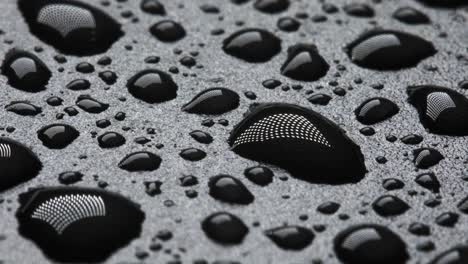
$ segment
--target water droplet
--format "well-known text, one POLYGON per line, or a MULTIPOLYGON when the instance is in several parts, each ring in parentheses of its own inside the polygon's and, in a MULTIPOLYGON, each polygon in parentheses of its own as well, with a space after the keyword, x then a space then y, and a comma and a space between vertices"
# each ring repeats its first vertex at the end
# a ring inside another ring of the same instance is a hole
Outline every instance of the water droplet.
POLYGON ((155 15, 165 15, 166 13, 165 9, 163 5, 159 0, 143 0, 141 3, 141 9, 146 13, 152 14, 155 15))
POLYGON ((281 69, 281 73, 286 76, 295 80, 306 81, 315 81, 325 76, 329 69, 329 65, 319 53, 315 45, 303 44, 297 44, 288 48, 288 57, 284 64, 282 65, 281 69))
POLYGON ((374 10, 368 5, 367 4, 357 3, 351 3, 344 6, 343 9, 348 15, 356 17, 367 18, 373 17, 375 14, 374 10))
POLYGON ((66 185, 70 185, 78 182, 81 181, 84 175, 82 173, 75 171, 70 171, 66 172, 60 173, 58 179, 60 183, 66 185))
POLYGON ((95 114, 100 113, 108 109, 109 105, 98 101, 87 95, 82 95, 80 96, 79 96, 76 102, 76 105, 85 111, 89 113, 93 113, 95 114))
POLYGON ((274 175, 272 171, 268 168, 263 166, 257 166, 248 168, 244 171, 244 175, 252 182, 260 186, 265 186, 269 184, 273 181, 273 177, 274 175))
POLYGON ((422 142, 423 141, 423 137, 419 135, 413 134, 409 134, 411 135, 404 136, 401 140, 404 144, 411 145, 416 145, 422 142))
POLYGON ((210 178, 208 186, 209 186, 209 193, 214 199, 229 203, 246 205, 252 203, 254 199, 253 195, 241 181, 231 176, 227 175, 218 175, 210 178))
POLYGON ((444 158, 440 152, 438 150, 430 148, 420 148, 413 151, 414 158, 413 162, 414 162, 417 168, 426 169, 435 165, 439 163, 444 158))
POLYGON ((32 179, 36 177, 43 166, 38 158, 29 148, 18 142, 8 138, 0 137, 0 170, 2 171, 2 175, 0 178, 0 192, 16 186, 32 179))
POLYGON ((41 108, 30 103, 25 101, 16 101, 18 102, 13 102, 7 105, 5 108, 7 111, 12 112, 19 115, 26 116, 35 116, 41 113, 42 109, 41 108))
POLYGON ((376 200, 372 205, 373 208, 375 212, 381 216, 386 217, 400 215, 404 213, 410 208, 406 202, 395 196, 391 195, 384 195, 380 197, 376 199, 376 200))
POLYGON ((349 138, 345 135, 343 130, 329 120, 314 111, 294 105, 273 103, 260 105, 252 109, 240 123, 234 129, 228 141, 233 151, 243 157, 257 161, 269 163, 280 167, 288 171, 295 177, 311 182, 319 182, 333 184, 357 182, 364 177, 366 170, 363 157, 359 147, 349 138))
POLYGON ((450 249, 442 253, 436 257, 434 257, 436 258, 429 263, 431 264, 459 264, 468 263, 468 246, 466 245, 460 245, 462 246, 457 246, 450 249))
POLYGON ((115 72, 111 71, 104 71, 99 73, 99 77, 108 85, 111 85, 116 83, 118 77, 115 72))
POLYGON ((205 132, 199 130, 195 130, 195 131, 190 132, 190 136, 198 142, 204 144, 209 144, 213 142, 213 137, 209 134, 205 132))
POLYGON ((323 105, 321 106, 329 105, 327 104, 331 101, 332 97, 326 94, 321 93, 317 93, 310 96, 307 100, 311 103, 315 105, 323 105))
POLYGON ((159 70, 153 69, 149 69, 140 72, 135 75, 128 81, 127 86, 129 92, 136 98, 144 101, 148 103, 159 103, 167 101, 174 99, 177 95, 177 91, 178 87, 170 75, 166 73, 159 70))
POLYGON ((19 233, 24 237, 31 240, 51 259, 58 262, 102 262, 117 250, 127 245, 132 240, 140 236, 142 223, 145 217, 138 205, 119 195, 98 189, 63 187, 47 188, 35 189, 19 196, 20 207, 16 215, 19 225, 19 233))
POLYGON ((121 146, 126 142, 125 138, 120 134, 115 132, 106 132, 98 137, 98 142, 100 147, 103 148, 113 148, 121 146))
POLYGON ((47 67, 38 57, 31 53, 22 50, 14 49, 5 54, 5 59, 2 65, 2 74, 8 78, 8 84, 17 89, 27 92, 38 92, 44 90, 52 75, 50 71, 47 67))
POLYGON ((347 53, 351 60, 358 65, 365 68, 380 70, 396 70, 413 67, 423 60, 433 55, 437 52, 432 43, 425 40, 420 37, 403 32, 387 30, 373 30, 364 34, 347 46, 347 53))
POLYGON ((393 178, 388 178, 390 179, 385 179, 382 184, 384 188, 388 191, 396 190, 398 189, 402 189, 404 186, 404 184, 401 180, 393 178))
POLYGON ((179 155, 184 159, 186 160, 193 161, 198 161, 203 159, 206 157, 206 153, 203 151, 199 149, 193 148, 188 148, 183 150, 182 150, 179 155))
POLYGON ((265 231, 265 235, 268 237, 279 247, 286 250, 301 250, 305 248, 310 245, 315 237, 312 231, 306 228, 298 226, 284 226, 265 231))
POLYGON ((408 231, 411 233, 418 236, 426 236, 430 235, 430 227, 427 225, 420 223, 413 223, 409 226, 408 231))
POLYGON ((393 13, 393 17, 399 21, 403 23, 411 25, 428 24, 430 23, 430 20, 427 15, 414 8, 405 6, 407 7, 402 7, 398 9, 393 13))
POLYGON ((253 63, 266 62, 276 55, 281 51, 281 40, 270 32, 262 29, 248 28, 250 29, 244 29, 236 32, 224 40, 223 47, 224 52, 234 57, 253 63))
POLYGON ((43 145, 51 149, 62 149, 66 147, 74 141, 79 136, 79 132, 72 126, 65 124, 52 124, 42 128, 37 132, 38 138, 42 141, 43 145))
POLYGON ((399 107, 393 102, 385 98, 370 98, 362 103, 355 111, 356 116, 358 121, 366 125, 370 125, 386 120, 395 115, 399 112, 399 107))
POLYGON ((105 52, 109 49, 111 45, 124 35, 118 22, 101 10, 80 1, 60 0, 49 0, 37 1, 19 0, 18 5, 21 12, 27 23, 32 34, 61 52, 66 54, 77 55, 93 55, 105 52))
POLYGON ((301 23, 295 19, 290 17, 282 17, 284 18, 280 18, 277 23, 277 27, 281 30, 287 32, 293 32, 298 30, 301 25, 301 23))
POLYGON ((135 152, 128 155, 120 161, 119 165, 118 165, 121 169, 132 172, 143 171, 153 171, 158 169, 162 161, 159 156, 150 152, 144 151, 139 152, 135 152))
POLYGON ((75 91, 85 90, 90 88, 91 84, 88 80, 84 79, 76 79, 67 84, 66 87, 68 89, 75 91))
POLYGON ((321 204, 317 207, 317 211, 323 214, 331 215, 332 214, 336 213, 340 207, 340 204, 339 204, 335 202, 331 202, 329 201, 321 204))
POLYGON ((457 224, 459 219, 459 215, 455 213, 449 212, 448 212, 440 214, 438 217, 436 217, 435 223, 439 225, 445 227, 449 227, 449 228, 453 227, 457 224))
POLYGON ((216 115, 225 113, 235 109, 239 106, 239 95, 235 92, 229 89, 225 88, 211 88, 203 91, 194 97, 190 102, 183 106, 182 110, 191 113, 211 115, 216 115))
POLYGON ((359 225, 348 228, 337 235, 334 240, 334 249, 338 259, 347 264, 369 264, 373 263, 390 264, 404 264, 408 261, 409 257, 406 244, 400 237, 389 229, 383 226, 371 224, 366 224, 364 225, 359 225))
POLYGON ((430 6, 439 7, 453 8, 454 7, 465 5, 467 4, 466 0, 417 0, 419 1, 430 6))
POLYGON ((272 14, 279 13, 284 11, 287 10, 290 4, 289 0, 257 0, 254 4, 254 8, 262 12, 272 14))
POLYGON ((208 237, 218 243, 226 245, 241 244, 248 232, 249 232, 248 228, 241 219, 234 215, 226 212, 219 212, 213 214, 209 216, 203 221, 201 225, 203 230, 208 237))
POLYGON ((425 85, 421 86, 410 86, 407 91, 409 96, 408 101, 417 109, 422 125, 432 133, 444 135, 463 136, 468 135, 468 99, 463 95, 453 90, 447 88, 430 85, 425 85))
POLYGON ((170 20, 163 20, 153 25, 150 29, 150 33, 159 40, 163 42, 175 42, 179 40, 180 40, 186 36, 186 32, 182 25, 174 21, 170 20))
POLYGON ((439 193, 440 187, 441 187, 440 183, 434 173, 423 173, 425 174, 418 175, 415 180, 416 183, 425 188, 435 193, 439 193))

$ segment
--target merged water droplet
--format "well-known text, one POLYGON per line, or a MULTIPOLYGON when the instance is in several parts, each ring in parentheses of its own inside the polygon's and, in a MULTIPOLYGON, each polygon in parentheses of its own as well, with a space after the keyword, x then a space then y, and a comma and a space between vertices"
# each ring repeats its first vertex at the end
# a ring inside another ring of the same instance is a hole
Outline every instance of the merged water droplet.
POLYGON ((211 215, 204 220, 201 225, 203 230, 208 237, 218 243, 226 245, 241 244, 248 232, 249 232, 248 228, 241 219, 234 215, 226 212, 219 212, 211 215))
POLYGON ((339 233, 334 240, 334 249, 338 259, 344 263, 351 264, 373 264, 377 263, 388 264, 405 264, 409 259, 409 257, 406 244, 400 237, 389 229, 383 226, 371 224, 364 224, 362 225, 353 226, 339 233))
POLYGON ((139 99, 148 103, 159 103, 167 101, 174 99, 177 95, 177 91, 178 87, 170 75, 162 71, 154 69, 148 69, 142 71, 138 73, 128 80, 127 85, 128 90, 135 98, 139 99))
POLYGON ((372 207, 376 213, 380 215, 381 216, 386 217, 400 215, 404 213, 410 208, 408 204, 399 198, 395 196, 391 195, 384 195, 380 197, 372 204, 372 207))
POLYGON ((106 132, 98 137, 98 142, 100 147, 103 148, 113 148, 121 146, 125 144, 126 140, 122 135, 116 132, 106 132))
POLYGON ((223 41, 223 48, 224 52, 234 57, 250 62, 255 63, 266 62, 276 55, 281 51, 281 40, 270 32, 262 29, 253 28, 249 28, 238 31, 234 33, 223 41))
POLYGON ((239 106, 239 95, 235 92, 229 89, 217 87, 215 88, 206 89, 197 95, 188 103, 183 106, 181 110, 191 113, 211 115, 216 115, 225 113, 235 109, 239 106))
POLYGON ((102 262, 117 250, 125 246, 132 240, 140 236, 142 223, 145 217, 138 205, 119 195, 97 189, 65 187, 47 188, 35 189, 19 196, 20 207, 16 215, 19 225, 19 233, 24 237, 33 241, 43 252, 47 256, 54 261, 63 262, 102 262))
POLYGON ((393 13, 393 17, 403 23, 411 25, 427 24, 431 23, 429 17, 420 11, 414 8, 406 6, 407 7, 402 7, 398 9, 393 13))
POLYGON ((163 20, 153 25, 150 29, 150 33, 159 40, 163 42, 175 42, 180 40, 186 36, 186 32, 182 25, 174 21, 170 20, 163 20))
POLYGON ((26 116, 35 116, 41 113, 42 109, 39 107, 28 102, 24 101, 16 101, 18 102, 13 102, 7 105, 5 108, 7 111, 15 113, 19 115, 26 116))
POLYGON ((437 150, 432 148, 420 148, 413 151, 414 159, 413 161, 417 168, 426 169, 433 166, 437 164, 443 159, 444 159, 443 155, 437 150))
POLYGON ((98 101, 94 99, 88 95, 83 95, 79 96, 76 102, 76 105, 85 111, 89 113, 91 113, 95 114, 100 113, 108 109, 109 105, 98 101))
POLYGON ((145 171, 153 171, 158 169, 162 161, 162 159, 157 155, 150 152, 144 151, 135 152, 128 155, 121 160, 118 166, 122 169, 128 171, 132 172, 145 171))
POLYGON ((315 237, 312 231, 306 228, 298 226, 284 226, 265 231, 265 235, 268 237, 279 247, 286 250, 301 250, 309 246, 312 242, 315 237))
POLYGON ((278 13, 287 10, 290 4, 290 0, 257 0, 254 4, 254 8, 262 12, 272 14, 278 13))
POLYGON ((399 107, 395 103, 388 99, 384 98, 377 97, 375 98, 371 98, 365 101, 355 110, 355 114, 358 121, 366 125, 370 125, 386 120, 395 115, 399 112, 399 107))
POLYGON ((229 203, 246 205, 252 203, 254 200, 254 196, 241 181, 231 176, 227 175, 220 175, 210 178, 208 185, 209 187, 209 193, 214 199, 229 203))
POLYGON ((431 85, 424 85, 422 86, 412 86, 407 89, 409 97, 408 101, 417 109, 422 125, 432 133, 444 135, 460 136, 464 136, 468 135, 468 98, 461 94, 453 90, 443 87, 431 85))
POLYGON ((27 92, 38 92, 44 90, 52 75, 51 72, 45 64, 35 55, 29 52, 17 49, 11 49, 6 55, 1 68, 2 74, 8 78, 8 84, 17 89, 27 92))
POLYGON ((72 126, 67 124, 52 124, 46 126, 42 128, 37 132, 38 138, 42 141, 43 145, 51 149, 62 149, 66 147, 74 141, 78 137, 80 133, 72 126))
POLYGON ((433 55, 437 52, 432 43, 427 41, 420 37, 403 32, 388 30, 373 30, 363 34, 357 39, 350 44, 346 48, 348 55, 353 62, 358 65, 365 68, 380 70, 396 70, 413 67, 420 63, 423 60, 433 55))
POLYGON ((311 182, 317 182, 333 184, 357 182, 363 178, 366 172, 363 156, 359 148, 350 138, 345 135, 344 131, 332 122, 314 111, 296 105, 277 103, 259 105, 252 109, 240 123, 234 128, 229 139, 229 143, 233 151, 243 157, 257 161, 269 163, 280 167, 288 171, 295 177, 311 182))
POLYGON ((457 246, 446 251, 437 256, 434 260, 433 260, 428 264, 459 264, 468 263, 468 246, 466 245, 460 245, 462 246, 457 246))
POLYGON ((2 171, 2 175, 0 178, 0 192, 13 187, 30 180, 36 177, 43 166, 38 158, 29 148, 18 142, 8 138, 2 137, 0 139, 0 170, 2 171))
POLYGON ((67 0, 42 0, 36 1, 22 0, 18 0, 18 6, 29 27, 31 33, 46 43, 52 46, 61 52, 66 54, 77 55, 93 55, 105 52, 120 38, 124 35, 120 24, 115 20, 104 12, 99 9, 81 1, 67 0))
POLYGON ((315 45, 305 44, 298 44, 288 48, 288 57, 286 61, 281 68, 281 73, 286 76, 295 80, 306 81, 315 81, 325 76, 329 69, 329 65, 322 56, 318 53, 318 49, 315 45))

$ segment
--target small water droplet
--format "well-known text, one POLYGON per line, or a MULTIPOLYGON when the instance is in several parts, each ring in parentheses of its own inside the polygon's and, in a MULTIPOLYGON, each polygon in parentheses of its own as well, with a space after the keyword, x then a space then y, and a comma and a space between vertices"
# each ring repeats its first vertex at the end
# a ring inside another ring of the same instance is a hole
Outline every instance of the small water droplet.
POLYGON ((254 200, 254 196, 241 181, 231 176, 227 175, 218 175, 210 178, 208 186, 209 186, 209 193, 214 199, 229 203, 246 205, 252 203, 254 200))
POLYGON ((386 120, 395 115, 399 112, 399 107, 393 102, 385 98, 370 98, 362 103, 355 111, 356 117, 359 122, 366 125, 370 125, 386 120))
POLYGON ((209 238, 220 244, 226 245, 241 244, 248 232, 249 232, 248 228, 241 219, 234 215, 226 212, 219 212, 213 214, 209 216, 201 223, 202 229, 209 238))
POLYGON ((162 161, 159 156, 150 152, 144 151, 139 152, 135 152, 128 155, 121 160, 118 166, 122 169, 128 171, 132 172, 143 171, 153 171, 158 169, 162 161))
POLYGON ((288 9, 290 2, 289 0, 257 0, 254 4, 254 8, 262 12, 272 14, 279 13, 284 11, 288 9))
POLYGON ((284 226, 265 231, 265 235, 269 238, 278 246, 283 249, 288 250, 301 250, 309 246, 312 242, 315 237, 312 231, 306 228, 298 226, 284 226))
POLYGON ((35 116, 43 112, 41 108, 30 103, 25 101, 18 101, 16 102, 12 102, 5 107, 6 110, 13 113, 24 116, 35 116))
POLYGON ((43 145, 51 149, 62 149, 66 147, 74 141, 79 135, 79 133, 73 126, 65 124, 52 124, 42 128, 37 132, 38 138, 42 141, 43 145))
POLYGON ((153 69, 148 69, 138 73, 128 80, 127 86, 129 93, 133 95, 136 98, 144 101, 148 103, 159 103, 167 101, 174 99, 177 95, 177 91, 178 87, 170 75, 166 73, 159 70, 153 69))
POLYGON ((126 140, 122 135, 116 132, 106 132, 98 137, 98 142, 100 147, 103 148, 113 148, 121 146, 125 144, 126 140))
POLYGON ((399 21, 406 24, 411 25, 429 24, 431 22, 430 21, 429 17, 420 11, 416 9, 411 7, 406 6, 398 9, 393 13, 393 17, 399 21))
POLYGON ((426 169, 433 166, 437 164, 443 159, 444 159, 443 155, 437 150, 432 148, 420 148, 413 151, 414 158, 413 162, 414 162, 417 168, 426 169))
POLYGON ((273 180, 274 173, 269 168, 262 166, 257 166, 248 168, 244 171, 244 175, 252 182, 260 186, 265 186, 271 183, 273 180))
POLYGON ((206 153, 203 151, 199 149, 193 148, 188 148, 183 150, 182 150, 179 155, 184 159, 186 160, 193 161, 199 161, 205 158, 206 157, 206 153))
POLYGON ((109 105, 98 101, 94 99, 88 95, 83 95, 79 96, 76 102, 76 105, 85 111, 89 113, 91 113, 95 114, 100 113, 108 109, 109 105))
POLYGON ((175 42, 180 40, 186 36, 186 32, 182 25, 174 21, 170 20, 163 20, 153 25, 150 29, 150 33, 159 40, 163 42, 175 42))

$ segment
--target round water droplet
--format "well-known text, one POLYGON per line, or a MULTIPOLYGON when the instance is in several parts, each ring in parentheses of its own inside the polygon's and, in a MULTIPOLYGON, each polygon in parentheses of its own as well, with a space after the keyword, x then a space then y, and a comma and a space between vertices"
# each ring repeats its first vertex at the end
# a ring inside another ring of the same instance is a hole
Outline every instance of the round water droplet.
POLYGON ((211 215, 204 220, 201 225, 203 230, 208 237, 218 243, 226 245, 240 244, 249 231, 247 226, 243 222, 243 221, 236 216, 226 212, 219 212, 211 215))
POLYGON ((191 113, 211 115, 216 115, 225 113, 235 109, 239 106, 239 95, 235 92, 229 89, 225 88, 211 88, 203 91, 194 97, 190 102, 183 106, 182 110, 191 113))
POLYGON ((272 229, 265 231, 265 235, 268 237, 279 247, 286 250, 301 250, 309 246, 312 242, 315 237, 312 231, 306 228, 298 226, 283 226, 285 227, 280 227, 272 229))
POLYGON ((43 145, 51 149, 62 149, 66 147, 74 141, 79 136, 79 132, 73 127, 69 125, 65 124, 52 124, 42 128, 37 132, 38 138, 42 141, 43 145))
POLYGON ((106 132, 98 137, 98 142, 100 147, 103 148, 113 148, 121 146, 126 142, 125 138, 120 134, 115 132, 106 132))
POLYGON ((234 57, 250 62, 255 63, 266 62, 276 55, 281 51, 281 40, 270 32, 260 29, 248 28, 250 29, 244 29, 236 32, 224 40, 223 47, 224 52, 234 57))
POLYGON ((143 0, 141 3, 141 9, 146 13, 152 14, 155 15, 165 15, 166 13, 165 9, 162 3, 158 0, 143 0))
POLYGON ((19 115, 26 116, 35 116, 43 112, 41 108, 30 103, 25 101, 19 101, 17 102, 13 102, 6 106, 5 108, 7 111, 15 113, 19 115))
POLYGON ((355 114, 358 121, 366 125, 371 125, 388 119, 393 116, 399 112, 399 107, 393 102, 385 98, 372 98, 365 101, 355 110, 355 114))
POLYGON ((395 196, 391 195, 385 195, 380 197, 372 204, 372 208, 373 208, 375 212, 381 216, 386 217, 400 215, 404 213, 410 208, 406 202, 395 196))
POLYGON ((159 103, 167 101, 174 99, 177 95, 177 91, 178 87, 170 75, 166 73, 159 70, 153 69, 148 69, 138 73, 128 80, 127 87, 129 92, 136 98, 144 101, 148 103, 159 103))
POLYGON ((8 84, 17 89, 27 92, 38 92, 44 90, 52 75, 50 71, 47 67, 38 57, 31 53, 22 50, 14 49, 6 54, 1 68, 2 74, 8 78, 8 84))
POLYGON ((210 178, 208 186, 209 186, 209 193, 214 199, 229 203, 236 204, 240 204, 244 205, 252 203, 254 200, 254 196, 241 181, 231 176, 227 175, 220 175, 210 178))
POLYGON ((396 70, 413 67, 420 63, 423 60, 433 55, 437 52, 432 43, 425 40, 420 37, 403 32, 387 30, 373 30, 364 34, 347 46, 347 53, 351 60, 358 65, 365 68, 380 70, 396 70))
POLYGON ((104 12, 99 9, 80 1, 64 0, 43 0, 37 1, 19 0, 18 5, 21 12, 27 23, 32 34, 63 53, 82 56, 85 55, 93 55, 105 52, 109 49, 111 45, 124 35, 118 22, 104 12))
POLYGON ((163 42, 174 42, 180 40, 186 36, 186 32, 184 28, 178 23, 174 21, 170 20, 163 20, 153 25, 150 29, 150 33, 159 40, 163 42))
POLYGON ((144 151, 139 152, 135 152, 128 155, 120 161, 119 165, 118 165, 121 169, 132 172, 143 171, 153 171, 158 169, 162 161, 159 156, 150 152, 144 151))
POLYGON ((306 81, 315 81, 325 76, 329 69, 329 65, 319 53, 315 45, 303 44, 298 44, 288 48, 288 57, 286 61, 281 68, 281 73, 286 76, 295 80, 306 81))
POLYGON ((277 23, 277 27, 281 30, 287 32, 293 32, 298 30, 301 25, 301 23, 295 19, 290 17, 282 17, 284 18, 280 18, 277 23))

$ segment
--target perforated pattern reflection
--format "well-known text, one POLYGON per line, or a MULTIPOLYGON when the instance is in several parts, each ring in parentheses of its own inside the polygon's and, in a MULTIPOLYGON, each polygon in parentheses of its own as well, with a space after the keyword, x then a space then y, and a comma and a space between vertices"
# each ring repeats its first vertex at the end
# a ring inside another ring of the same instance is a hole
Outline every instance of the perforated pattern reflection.
POLYGON ((11 157, 12 152, 11 149, 10 145, 8 144, 2 144, 4 143, 0 144, 0 158, 7 158, 11 157))
POLYGON ((221 90, 217 89, 216 89, 209 91, 205 92, 195 99, 185 107, 189 109, 203 101, 210 98, 222 95, 223 94, 221 90))
POLYGON ((11 64, 11 68, 19 78, 23 78, 24 77, 28 74, 37 72, 37 69, 36 64, 34 60, 30 58, 18 58, 11 64))
POLYGON ((415 164, 418 165, 420 164, 423 159, 431 154, 432 153, 428 150, 426 149, 421 151, 420 151, 417 156, 415 160, 415 164))
POLYGON ((433 121, 436 121, 440 114, 447 109, 451 108, 455 108, 456 106, 454 102, 450 96, 446 93, 442 92, 435 92, 433 93, 432 93, 427 96, 427 100, 426 115, 430 117, 433 121))
POLYGON ((364 243, 366 243, 370 241, 377 241, 381 239, 381 237, 378 232, 371 228, 366 228, 368 229, 357 230, 359 231, 354 232, 347 237, 343 242, 343 247, 350 250, 353 250, 359 247, 364 243))
POLYGON ((63 36, 61 37, 66 37, 69 33, 77 29, 90 28, 92 29, 96 27, 96 23, 93 14, 89 11, 83 8, 78 7, 69 5, 57 4, 48 5, 41 9, 38 15, 38 22, 51 27, 58 31, 63 36))
POLYGON ((74 222, 87 218, 102 216, 106 216, 106 208, 103 200, 100 196, 76 194, 74 195, 64 195, 49 199, 36 208, 31 216, 32 218, 39 219, 49 224, 56 230, 58 234, 62 234, 65 229, 74 222))
POLYGON ((380 105, 381 104, 380 100, 376 99, 371 101, 370 101, 365 104, 361 109, 359 114, 361 115, 365 115, 368 111, 375 107, 380 105))
POLYGON ((323 135, 308 119, 303 116, 294 114, 285 113, 283 114, 277 114, 266 117, 253 124, 240 135, 235 141, 233 145, 234 147, 242 144, 257 142, 262 142, 277 139, 298 139, 310 141, 329 147, 332 147, 323 135))
POLYGON ((362 42, 352 49, 352 60, 357 60, 359 61, 365 59, 369 55, 374 52, 380 49, 395 46, 400 46, 401 44, 400 40, 396 36, 392 34, 384 34, 380 35, 376 35, 362 42))

